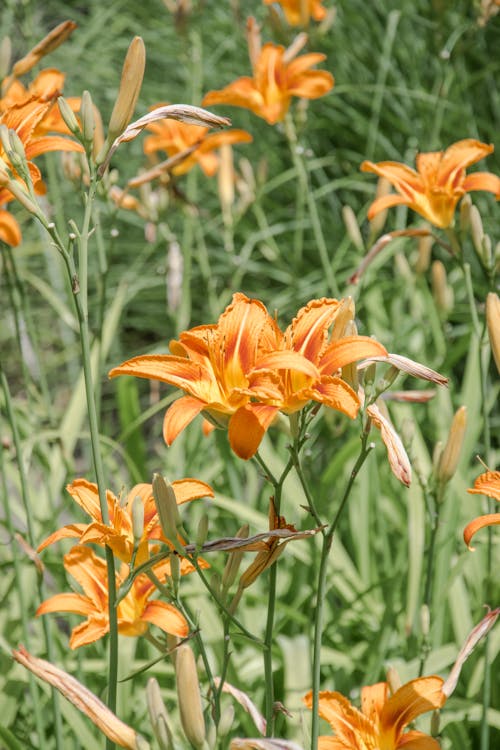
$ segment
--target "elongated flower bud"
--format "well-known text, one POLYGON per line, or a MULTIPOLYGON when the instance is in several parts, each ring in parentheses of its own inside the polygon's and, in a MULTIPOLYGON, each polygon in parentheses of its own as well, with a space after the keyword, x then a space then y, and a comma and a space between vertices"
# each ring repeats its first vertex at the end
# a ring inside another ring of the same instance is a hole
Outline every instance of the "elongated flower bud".
POLYGON ((462 406, 457 411, 454 416, 447 441, 442 454, 437 473, 437 478, 440 484, 444 485, 451 480, 457 469, 466 429, 467 413, 466 407, 462 406))
POLYGON ((60 45, 69 37, 76 27, 75 23, 69 20, 61 23, 53 29, 22 58, 13 67, 12 74, 15 78, 23 75, 33 68, 39 61, 43 57, 55 49, 60 45))
POLYGON ((60 96, 57 100, 58 107, 62 118, 65 123, 70 131, 72 133, 79 138, 81 135, 81 131, 78 122, 74 113, 68 103, 64 97, 60 96))
POLYGON ((144 504, 142 499, 139 495, 133 499, 131 511, 132 521, 132 526, 134 541, 136 545, 142 538, 144 531, 144 504))
POLYGON ((178 509, 175 493, 172 486, 159 474, 154 474, 152 484, 153 495, 156 508, 157 508, 158 516, 163 533, 169 539, 180 554, 183 554, 183 550, 177 538, 178 531, 182 526, 180 515, 178 509))
POLYGON ((194 653, 188 644, 182 644, 177 650, 175 666, 177 690, 181 721, 184 733, 189 742, 198 750, 202 749, 205 743, 205 725, 202 707, 200 690, 194 653))
POLYGON ((356 216, 353 210, 349 205, 342 206, 342 216, 347 233, 352 243, 360 252, 364 252, 365 249, 363 240, 356 216))
POLYGON ((110 119, 107 138, 109 145, 123 132, 130 121, 134 112, 142 84, 144 74, 146 57, 144 41, 137 35, 132 41, 128 49, 123 66, 119 91, 110 119))
POLYGON ((430 235, 419 237, 418 244, 418 258, 415 265, 415 269, 416 273, 421 274, 425 273, 429 267, 433 243, 434 243, 434 238, 430 235))
POLYGON ((437 260, 432 263, 431 271, 432 277, 432 287, 434 299, 437 307, 439 311, 445 314, 449 312, 453 305, 453 292, 447 281, 447 276, 444 264, 441 261, 437 260))
POLYGON ((148 680, 146 688, 146 701, 153 731, 156 739, 161 750, 174 750, 173 737, 169 724, 167 710, 161 696, 160 688, 157 680, 153 677, 148 680))
POLYGON ((500 298, 496 293, 491 292, 487 295, 486 306, 486 318, 489 338, 492 354, 500 375, 500 298))

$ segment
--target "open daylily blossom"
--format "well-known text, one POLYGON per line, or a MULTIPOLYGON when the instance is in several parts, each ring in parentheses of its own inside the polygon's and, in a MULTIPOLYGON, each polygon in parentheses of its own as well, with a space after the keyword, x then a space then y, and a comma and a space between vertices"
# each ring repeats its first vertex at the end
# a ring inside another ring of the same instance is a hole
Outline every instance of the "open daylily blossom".
MULTIPOLYGON (((38 127, 52 106, 52 102, 45 102, 30 98, 26 103, 13 105, 0 114, 0 125, 5 125, 7 129, 15 131, 24 148, 28 167, 35 191, 39 194, 43 194, 45 189, 39 168, 33 163, 32 159, 44 153, 51 151, 83 151, 82 146, 77 142, 59 135, 40 135, 36 133, 38 127)), ((5 168, 10 169, 13 181, 23 182, 11 162, 9 157, 0 141, 0 162, 4 165, 0 172, 0 207, 11 201, 15 198, 8 186, 10 177, 5 168)), ((0 209, 0 239, 11 245, 18 245, 21 239, 21 234, 17 221, 4 209, 0 209)))
POLYGON ((438 228, 447 229, 453 222, 455 209, 458 202, 467 192, 481 190, 492 192, 498 199, 500 195, 500 178, 490 172, 477 172, 467 175, 465 169, 494 151, 494 146, 472 139, 465 139, 457 142, 444 151, 416 154, 416 170, 397 162, 390 161, 375 163, 365 160, 360 167, 362 171, 375 173, 380 177, 386 177, 398 193, 386 195, 375 200, 371 205, 368 212, 368 219, 372 219, 378 213, 392 206, 405 205, 418 213, 438 228))
MULTIPOLYGON (((80 544, 89 544, 108 545, 116 556, 124 563, 130 563, 136 548, 135 564, 139 565, 149 559, 149 542, 155 540, 168 541, 163 537, 154 500, 151 484, 139 484, 133 487, 122 502, 110 490, 106 491, 110 525, 103 524, 97 485, 84 479, 78 479, 66 487, 68 492, 79 506, 93 519, 90 524, 76 523, 65 526, 51 534, 38 548, 38 553, 51 544, 64 538, 77 538, 80 544), (142 537, 135 544, 133 529, 132 512, 134 501, 138 496, 143 505, 144 516, 142 537)), ((205 483, 195 479, 184 479, 171 482, 178 505, 203 497, 214 497, 213 490, 205 483)), ((183 559, 182 564, 188 563, 183 559)))
MULTIPOLYGON (((500 502, 500 471, 488 471, 478 476, 474 483, 474 488, 468 489, 468 493, 486 495, 500 502)), ((469 523, 464 530, 464 540, 470 550, 474 549, 470 544, 473 536, 481 529, 487 526, 496 525, 500 525, 500 513, 493 513, 480 516, 469 523)))
POLYGON ((203 100, 202 105, 225 104, 247 108, 270 124, 274 124, 283 120, 288 111, 293 96, 312 99, 322 97, 331 90, 334 84, 334 77, 327 71, 310 70, 314 65, 325 60, 325 55, 318 53, 310 53, 297 57, 294 45, 286 50, 283 46, 268 43, 263 46, 258 55, 251 55, 253 71, 253 77, 243 76, 221 90, 208 92, 203 100))
MULTIPOLYGON (((89 548, 83 545, 76 545, 64 557, 64 566, 68 572, 82 587, 84 594, 74 593, 66 593, 58 594, 46 600, 38 607, 36 615, 58 612, 68 612, 82 615, 88 618, 73 629, 69 644, 71 648, 76 648, 93 642, 103 637, 109 630, 108 591, 106 562, 100 558, 89 548)), ((138 636, 146 632, 149 624, 153 624, 170 634, 183 638, 188 635, 189 627, 183 615, 171 604, 150 598, 156 590, 154 585, 145 574, 135 577, 130 590, 117 606, 118 633, 129 636, 138 636)), ((154 567, 155 574, 161 582, 170 575, 170 564, 167 560, 154 567)), ((117 588, 123 583, 128 573, 128 566, 123 564, 116 578, 117 588)))
POLYGON ((275 3, 279 4, 282 8, 288 23, 293 26, 306 26, 311 18, 316 21, 321 21, 327 16, 327 10, 323 5, 321 0, 264 0, 264 4, 271 5, 275 3))
POLYGON ((354 419, 359 409, 359 399, 351 387, 337 376, 337 370, 362 357, 388 354, 383 346, 366 337, 347 337, 327 344, 328 329, 341 305, 337 300, 314 300, 301 310, 284 335, 261 302, 237 292, 216 325, 200 326, 182 333, 178 340, 170 343, 171 355, 148 355, 136 357, 111 370, 110 377, 124 374, 159 380, 181 388, 187 395, 174 402, 165 415, 163 430, 165 440, 169 445, 185 427, 200 413, 220 427, 228 426, 229 443, 237 455, 246 459, 255 454, 265 432, 275 419, 280 410, 288 414, 300 409, 311 400, 341 411, 354 419))
MULTIPOLYGON (((318 750, 389 750, 397 750, 404 748, 419 750, 439 750, 440 746, 436 740, 417 730, 404 731, 407 726, 423 713, 439 708, 444 704, 446 697, 442 692, 443 680, 437 676, 429 676, 416 679, 408 682, 391 695, 388 683, 383 682, 361 688, 361 711, 356 708, 341 693, 330 691, 319 692, 319 713, 322 718, 329 722, 335 734, 334 737, 323 736, 319 738, 318 750)), ((303 698, 308 708, 312 708, 312 691, 303 698)))
MULTIPOLYGON (((217 172, 219 161, 215 151, 225 144, 232 144, 242 142, 252 142, 252 136, 244 130, 228 130, 218 133, 208 133, 210 128, 169 119, 154 122, 147 126, 147 130, 154 134, 145 138, 144 145, 144 152, 149 155, 158 151, 163 151, 170 157, 176 156, 195 148, 176 166, 171 170, 175 174, 183 174, 189 171, 197 162, 207 176, 212 176, 217 172)), ((157 107, 166 106, 158 103, 157 107)))

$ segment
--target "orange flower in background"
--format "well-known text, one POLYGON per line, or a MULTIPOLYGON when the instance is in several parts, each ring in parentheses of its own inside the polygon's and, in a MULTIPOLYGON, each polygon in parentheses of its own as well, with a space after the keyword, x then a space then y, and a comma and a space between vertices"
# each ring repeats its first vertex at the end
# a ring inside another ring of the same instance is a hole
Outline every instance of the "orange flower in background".
MULTIPOLYGON (((58 594, 46 600, 38 607, 36 615, 58 612, 67 612, 82 615, 88 618, 73 629, 69 644, 72 649, 94 642, 108 633, 109 627, 107 570, 105 561, 96 556, 94 552, 85 546, 75 545, 69 553, 64 556, 64 565, 67 571, 82 587, 84 594, 72 593, 58 594)), ((154 585, 146 575, 139 575, 134 580, 130 590, 117 606, 118 633, 129 636, 138 636, 145 633, 149 624, 154 624, 166 632, 181 637, 188 636, 189 628, 183 615, 172 605, 162 601, 150 599, 156 589, 154 585)), ((166 560, 153 568, 157 577, 163 582, 170 573, 170 563, 166 560)), ((116 579, 117 589, 126 578, 129 567, 123 564, 116 579)))
MULTIPOLYGON (((488 471, 479 476, 474 483, 474 488, 468 489, 468 493, 486 495, 500 502, 500 471, 488 471)), ((480 516, 469 523, 464 530, 464 540, 470 550, 474 550, 470 545, 472 538, 479 530, 487 526, 496 525, 500 525, 500 513, 493 513, 480 516)))
MULTIPOLYGON (((133 487, 124 500, 119 500, 111 491, 107 491, 107 502, 110 521, 109 525, 103 524, 97 485, 84 479, 76 479, 73 483, 67 486, 67 490, 74 500, 93 520, 90 524, 76 523, 64 526, 52 534, 40 544, 37 551, 40 552, 48 546, 64 538, 77 538, 80 545, 92 543, 109 546, 113 552, 122 562, 130 563, 134 550, 134 539, 132 517, 132 509, 135 498, 139 497, 143 504, 144 514, 143 534, 137 545, 135 564, 140 565, 149 558, 149 542, 153 540, 168 541, 163 537, 153 496, 151 484, 138 484, 133 487)), ((213 490, 205 483, 195 479, 184 479, 171 482, 178 505, 204 497, 214 497, 213 490)))
MULTIPOLYGON (((361 712, 356 708, 339 692, 323 691, 319 693, 319 713, 322 718, 329 722, 336 737, 319 737, 318 750, 397 750, 404 748, 419 750, 439 750, 440 746, 436 740, 414 729, 404 733, 404 729, 420 715, 442 706, 446 699, 441 689, 444 683, 440 677, 432 676, 415 679, 407 683, 390 696, 388 683, 384 682, 362 688, 361 693, 361 712)), ((312 691, 303 698, 307 707, 312 709, 312 691)))
POLYGON ((293 26, 303 26, 309 23, 310 18, 316 21, 321 21, 327 16, 327 10, 322 4, 322 0, 264 0, 264 4, 271 5, 277 2, 281 6, 289 24, 293 26))
MULTIPOLYGON (((169 119, 165 119, 154 122, 147 126, 147 130, 154 134, 145 138, 144 145, 144 151, 148 155, 158 151, 164 151, 170 158, 194 148, 192 152, 176 166, 171 170, 175 174, 183 174, 189 171, 197 162, 207 176, 212 176, 218 171, 219 159, 215 151, 225 144, 232 144, 242 142, 252 142, 252 136, 244 130, 229 130, 217 133, 210 133, 209 128, 169 119)), ((159 103, 156 107, 165 106, 159 103)))
MULTIPOLYGON (((314 65, 325 60, 326 56, 320 53, 311 53, 296 57, 298 45, 287 48, 267 42, 260 50, 251 52, 253 77, 241 77, 221 90, 208 92, 203 100, 202 105, 225 104, 237 106, 249 109, 270 124, 274 124, 284 119, 287 113, 293 96, 311 99, 319 98, 329 92, 334 84, 333 76, 327 71, 310 70, 314 65)), ((250 33, 253 27, 251 22, 250 33)))
POLYGON ((401 163, 389 161, 376 163, 364 161, 361 166, 362 171, 375 173, 380 177, 384 177, 396 188, 397 194, 390 194, 379 198, 372 203, 368 212, 368 219, 372 219, 376 214, 390 207, 398 205, 406 205, 437 227, 445 229, 451 226, 458 201, 468 192, 478 190, 492 192, 500 199, 500 178, 489 172, 477 172, 466 176, 466 168, 493 152, 494 147, 472 139, 464 139, 454 144, 444 151, 417 154, 416 161, 417 171, 401 163))

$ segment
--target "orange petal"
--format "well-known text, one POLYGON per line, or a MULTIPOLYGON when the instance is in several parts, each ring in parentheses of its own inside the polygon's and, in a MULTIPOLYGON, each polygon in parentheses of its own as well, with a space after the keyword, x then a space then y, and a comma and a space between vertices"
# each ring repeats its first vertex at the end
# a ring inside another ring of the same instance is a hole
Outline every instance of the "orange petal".
POLYGON ((464 179, 463 187, 467 192, 481 190, 487 191, 495 194, 497 200, 500 199, 500 178, 492 173, 484 172, 476 172, 469 175, 464 179))
POLYGON ((253 138, 247 131, 238 129, 209 134, 201 143, 197 151, 203 153, 212 150, 220 148, 221 145, 228 144, 233 144, 243 142, 252 142, 253 138))
POLYGON ((421 178, 416 171, 405 165, 397 162, 387 161, 376 163, 369 161, 363 161, 360 168, 364 172, 371 172, 376 174, 380 177, 385 177, 400 193, 406 197, 412 198, 415 192, 423 192, 424 186, 421 178))
POLYGON ((434 709, 440 708, 446 699, 441 690, 444 681, 440 677, 434 676, 418 678, 407 683, 395 692, 385 705, 380 716, 381 731, 393 732, 398 739, 405 727, 421 714, 434 709))
POLYGON ((277 407, 260 404, 249 404, 238 409, 232 416, 229 423, 228 437, 232 450, 241 458, 246 460, 252 457, 258 449, 261 441, 266 431, 274 420, 278 411, 277 407))
POLYGON ((330 374, 347 365, 358 360, 376 356, 386 356, 388 353, 384 346, 370 337, 362 336, 347 336, 333 342, 326 350, 320 361, 319 367, 322 373, 330 374))
POLYGON ((471 551, 475 550, 470 544, 473 536, 481 529, 487 526, 500 524, 500 513, 481 515, 469 523, 465 528, 463 534, 464 541, 471 551))
POLYGON ((193 388, 193 383, 209 380, 207 373, 200 365, 185 358, 171 355, 143 355, 131 359, 112 369, 107 375, 111 378, 121 375, 130 375, 143 378, 157 380, 176 386, 188 391, 193 388))
POLYGON ((30 93, 34 95, 38 98, 52 99, 62 92, 64 86, 65 74, 54 68, 41 70, 30 85, 30 93))
MULTIPOLYGON (((328 722, 336 734, 344 743, 338 747, 352 748, 362 745, 359 740, 369 739, 365 744, 366 747, 375 746, 376 738, 375 729, 371 722, 340 693, 332 691, 320 691, 319 696, 319 715, 328 722)), ((312 692, 311 691, 303 698, 307 708, 312 708, 312 692)))
POLYGON ((173 605, 160 601, 155 600, 148 603, 145 608, 141 616, 141 620, 148 622, 157 626, 168 633, 183 638, 187 637, 189 633, 189 627, 187 622, 183 615, 173 605))
POLYGON ((51 151, 66 151, 83 152, 84 150, 83 146, 79 143, 68 138, 54 135, 55 136, 43 136, 38 138, 32 139, 26 147, 26 155, 29 160, 41 154, 51 151))
POLYGON ((439 742, 431 737, 415 730, 413 730, 404 734, 398 742, 398 750, 402 748, 405 750, 440 750, 441 746, 439 742))
POLYGON ((368 210, 367 217, 370 221, 373 219, 376 214, 389 208, 399 205, 408 204, 408 198, 397 194, 393 193, 382 196, 373 201, 368 210))
POLYGON ((341 304, 337 299, 320 298, 309 302, 305 307, 301 308, 285 333, 286 346, 293 349, 303 355, 313 363, 317 364, 317 359, 327 342, 328 329, 335 319, 341 304))
POLYGON ((53 533, 42 542, 37 548, 37 552, 40 552, 50 545, 64 538, 80 538, 87 527, 87 525, 82 523, 83 524, 73 524, 62 527, 53 533))
POLYGON ((49 598, 40 604, 35 614, 38 616, 44 614, 58 612, 65 612, 83 615, 88 615, 96 612, 95 608, 89 598, 83 595, 74 593, 61 593, 49 598))
POLYGON ((75 480, 70 484, 66 486, 66 489, 76 503, 92 518, 98 521, 102 521, 98 489, 97 485, 81 478, 75 480))
POLYGON ((500 501, 500 471, 488 471, 477 477, 474 483, 474 487, 468 490, 469 493, 474 494, 481 494, 486 495, 500 501))
POLYGON ((70 648, 74 649, 92 643, 105 636, 109 631, 109 621, 106 615, 94 615, 73 629, 69 643, 70 648))
POLYGON ((85 546, 76 545, 64 557, 64 566, 68 572, 82 587, 86 595, 95 605, 98 609, 107 606, 108 591, 107 588, 107 570, 105 561, 97 556, 94 552, 85 546))
POLYGON ((310 389, 311 398, 329 407, 342 412, 352 419, 356 417, 359 411, 360 403, 358 396, 354 391, 346 382, 339 378, 331 376, 323 376, 320 382, 310 389))
POLYGON ((311 378, 320 379, 320 372, 314 364, 301 354, 295 351, 286 350, 282 350, 269 353, 260 358, 256 364, 256 371, 263 370, 291 370, 303 373, 311 378))
POLYGON ((328 71, 308 71, 300 75, 293 84, 288 86, 288 93, 295 96, 309 99, 320 98, 329 92, 333 87, 335 82, 333 76, 328 71))
POLYGON ((322 53, 307 53, 292 60, 287 66, 287 76, 289 80, 297 77, 318 63, 323 61, 326 59, 326 55, 322 53))
POLYGON ((184 396, 173 403, 169 408, 165 414, 163 425, 163 436, 167 445, 171 445, 181 431, 206 407, 206 403, 194 397, 188 396, 184 396))
POLYGON ((220 90, 214 90, 207 93, 203 99, 202 106, 218 104, 227 104, 247 108, 258 114, 264 102, 262 95, 255 86, 253 80, 248 77, 241 77, 220 90))
POLYGON ((454 186, 455 179, 461 171, 493 152, 494 148, 491 144, 486 144, 473 139, 463 139, 450 146, 443 154, 439 167, 437 177, 437 185, 442 186, 449 185, 450 187, 454 186))
POLYGON ((0 210, 0 240, 11 246, 16 246, 20 244, 22 237, 19 225, 16 219, 7 210, 0 210))
POLYGON ((185 478, 186 479, 172 481, 172 485, 176 498, 177 504, 179 505, 192 500, 204 497, 214 497, 214 491, 209 485, 197 479, 185 478))
POLYGON ((361 709, 363 714, 369 719, 376 724, 378 723, 379 717, 384 705, 389 697, 389 687, 387 682, 381 682, 373 685, 366 686, 361 689, 361 709))

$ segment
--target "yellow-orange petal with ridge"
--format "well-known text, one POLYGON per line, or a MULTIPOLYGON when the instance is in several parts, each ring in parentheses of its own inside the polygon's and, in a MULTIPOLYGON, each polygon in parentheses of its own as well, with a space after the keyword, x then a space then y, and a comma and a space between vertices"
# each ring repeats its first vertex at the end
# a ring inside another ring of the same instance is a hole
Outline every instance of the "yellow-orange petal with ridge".
POLYGON ((468 191, 487 191, 493 193, 498 201, 500 198, 500 178, 496 175, 486 172, 475 172, 466 176, 463 185, 464 190, 468 191))
POLYGON ((129 375, 149 379, 157 380, 185 389, 190 383, 206 380, 206 374, 201 365, 186 358, 172 355, 141 355, 133 358, 110 370, 108 374, 109 379, 121 375, 129 375))
POLYGON ((13 247, 18 246, 22 239, 22 237, 19 225, 16 219, 8 211, 0 209, 0 240, 13 247))
POLYGON ((353 420, 357 415, 360 407, 360 402, 358 397, 354 390, 346 382, 339 378, 332 376, 323 376, 320 382, 315 384, 310 390, 311 398, 327 406, 343 413, 353 420))
POLYGON ((232 416, 229 423, 228 437, 232 450, 242 459, 247 460, 255 454, 266 431, 274 420, 278 412, 277 407, 260 404, 249 404, 238 409, 232 416))
POLYGON ((290 370, 300 372, 312 378, 316 379, 320 379, 320 372, 314 364, 301 354, 297 352, 288 350, 275 351, 265 355, 256 362, 256 370, 268 370, 272 372, 274 370, 290 370))
POLYGON ((109 631, 109 621, 106 615, 92 615, 85 621, 81 623, 72 630, 69 645, 71 649, 75 649, 93 643, 106 635, 109 631))
POLYGON ((364 172, 371 172, 376 174, 380 177, 385 177, 392 184, 399 189, 406 197, 411 198, 415 192, 419 192, 423 191, 423 184, 422 179, 416 171, 409 167, 401 163, 392 161, 385 161, 377 163, 369 161, 363 161, 359 169, 364 172))
POLYGON ((316 362, 319 355, 326 344, 328 335, 328 328, 336 317, 341 304, 338 300, 331 298, 321 298, 309 302, 305 307, 301 308, 284 334, 284 338, 287 348, 293 349, 303 355, 312 362, 316 362))
POLYGON ((181 480, 176 480, 172 482, 172 487, 174 491, 178 505, 185 503, 192 500, 204 497, 214 497, 214 490, 207 484, 200 480, 188 478, 185 478, 181 480))
POLYGON ((89 598, 83 595, 75 593, 61 593, 51 597, 40 604, 35 614, 37 616, 49 613, 65 612, 83 615, 87 615, 92 614, 95 610, 89 598))
POLYGON ((367 215, 368 220, 372 220, 375 216, 377 214, 389 208, 399 205, 405 205, 408 203, 408 199, 401 195, 396 193, 392 193, 379 197, 373 201, 368 210, 367 215))
POLYGON ((47 537, 37 548, 37 552, 40 552, 47 547, 59 540, 66 538, 81 538, 83 531, 87 528, 87 524, 80 523, 82 524, 71 524, 63 527, 57 530, 47 537))

